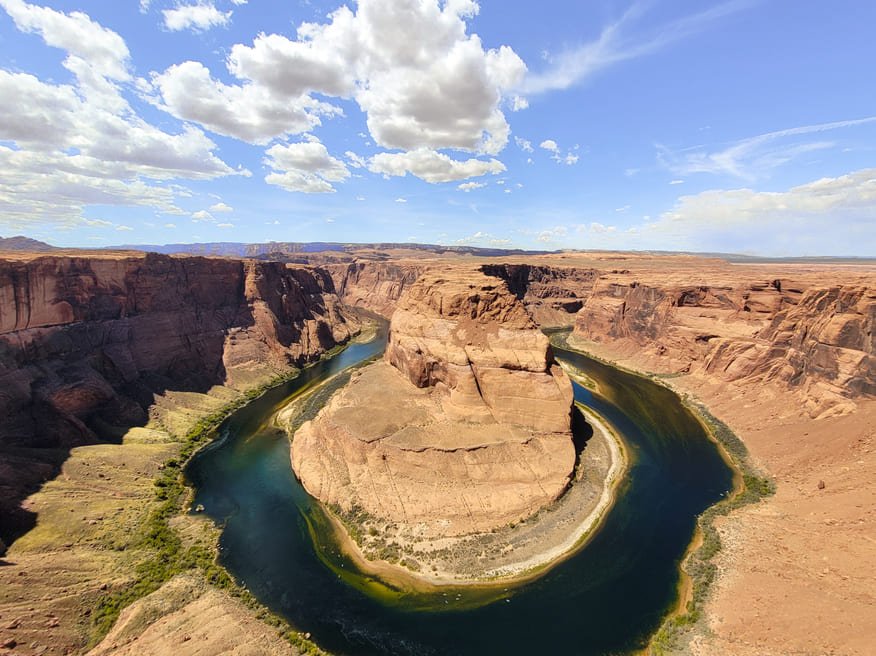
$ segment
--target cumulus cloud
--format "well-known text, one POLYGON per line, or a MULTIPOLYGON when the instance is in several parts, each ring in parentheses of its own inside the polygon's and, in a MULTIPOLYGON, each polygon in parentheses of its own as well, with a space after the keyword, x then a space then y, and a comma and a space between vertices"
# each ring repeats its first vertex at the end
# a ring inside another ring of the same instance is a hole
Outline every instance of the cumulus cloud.
POLYGON ((345 155, 349 162, 351 167, 358 168, 367 168, 367 161, 362 157, 355 153, 351 151, 346 151, 345 155))
POLYGON ((198 128, 189 126, 174 134, 162 131, 141 118, 122 95, 120 84, 128 80, 128 50, 121 37, 78 12, 68 14, 14 0, 0 0, 0 4, 11 16, 20 29, 39 33, 47 44, 64 48, 68 53, 63 65, 73 74, 73 84, 49 84, 28 73, 0 70, 0 98, 14 98, 16 110, 0 113, 0 139, 11 144, 0 144, 0 166, 4 172, 0 185, 0 214, 2 221, 25 225, 35 222, 76 223, 88 204, 151 206, 163 212, 182 213, 173 201, 180 188, 165 183, 175 179, 207 179, 235 173, 231 168, 214 154, 215 144, 198 128))
POLYGON ((201 210, 193 213, 192 216, 192 222, 214 222, 215 218, 206 210, 201 210))
POLYGON ((486 183, 476 182, 469 182, 458 185, 458 189, 467 192, 473 191, 473 190, 486 187, 486 183))
POLYGON ((301 23, 294 40, 277 34, 260 34, 251 45, 236 44, 227 59, 227 69, 240 83, 222 83, 197 62, 183 62, 152 78, 163 107, 181 119, 195 121, 216 132, 254 143, 267 143, 274 138, 308 132, 324 117, 341 114, 323 98, 353 99, 364 113, 371 137, 379 147, 407 151, 452 149, 494 156, 507 145, 510 129, 500 106, 508 98, 519 110, 523 101, 514 99, 510 90, 518 85, 526 71, 525 63, 508 46, 485 50, 477 34, 469 34, 466 20, 478 12, 478 4, 467 0, 359 0, 354 10, 344 6, 331 13, 325 23, 301 23))
POLYGON ((534 150, 531 141, 519 137, 515 137, 515 142, 518 147, 525 152, 532 153, 534 150))
POLYGON ((264 178, 267 183, 279 186, 289 191, 297 191, 309 193, 330 193, 336 190, 331 183, 341 182, 350 176, 350 172, 342 161, 331 156, 324 145, 311 137, 310 140, 289 144, 276 144, 266 151, 265 164, 273 170, 264 178))
POLYGON ((293 97, 273 93, 268 87, 253 84, 227 85, 213 78, 207 68, 199 62, 188 61, 170 67, 164 73, 153 75, 152 84, 161 96, 160 106, 170 113, 184 120, 197 122, 214 132, 256 144, 266 144, 278 136, 304 133, 321 124, 321 117, 339 115, 340 109, 303 93, 293 97))
POLYGON ((510 239, 498 237, 490 233, 482 231, 478 231, 473 234, 456 240, 456 244, 465 245, 477 244, 498 247, 504 247, 510 245, 512 243, 510 239))
POLYGON ((483 160, 475 158, 459 161, 451 158, 445 154, 426 148, 397 153, 380 153, 369 159, 369 170, 389 176, 397 176, 402 177, 409 173, 427 182, 434 183, 451 182, 484 175, 502 173, 507 169, 501 162, 495 159, 483 160))
POLYGON ((220 213, 229 213, 234 211, 232 207, 223 202, 219 202, 209 207, 209 212, 220 213))
POLYGON ((861 240, 872 239, 873 218, 876 214, 876 168, 869 168, 836 177, 823 178, 781 191, 757 191, 747 188, 705 191, 698 194, 681 196, 672 209, 644 228, 653 234, 687 241, 700 248, 728 248, 732 245, 757 252, 785 250, 790 253, 848 254, 861 252, 861 240))
POLYGON ((218 26, 226 26, 230 20, 233 11, 222 12, 218 10, 212 2, 203 0, 196 4, 182 5, 162 11, 165 27, 172 31, 191 30, 197 32, 202 32, 218 26))
POLYGON ((548 244, 558 244, 565 241, 565 239, 568 234, 568 228, 564 226, 555 226, 555 227, 539 231, 536 236, 536 240, 541 243, 548 244))
POLYGON ((88 62, 92 69, 99 75, 116 80, 129 80, 128 66, 130 55, 129 51, 121 36, 95 22, 82 12, 72 12, 68 14, 45 7, 28 4, 21 0, 0 0, 0 5, 12 18, 17 28, 24 32, 40 34, 47 45, 64 50, 72 57, 76 57, 88 62))
POLYGON ((539 147, 551 153, 551 159, 558 163, 569 165, 573 165, 577 163, 580 157, 575 152, 578 148, 577 144, 573 149, 568 151, 565 155, 562 154, 559 146, 555 140, 551 139, 543 140, 539 145, 539 147))

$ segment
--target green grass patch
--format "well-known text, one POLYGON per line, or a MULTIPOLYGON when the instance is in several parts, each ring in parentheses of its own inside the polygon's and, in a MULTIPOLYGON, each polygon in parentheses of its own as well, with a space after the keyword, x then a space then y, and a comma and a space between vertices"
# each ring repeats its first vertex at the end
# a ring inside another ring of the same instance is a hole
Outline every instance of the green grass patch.
POLYGON ((304 636, 293 630, 285 620, 267 610, 250 592, 239 586, 222 566, 217 563, 217 550, 199 545, 184 548, 182 540, 169 523, 172 518, 185 512, 188 492, 183 473, 185 466, 195 453, 213 440, 219 425, 233 413, 271 388, 295 378, 301 371, 293 370, 244 393, 218 410, 198 420, 183 437, 178 455, 166 461, 154 482, 156 504, 132 541, 132 547, 150 555, 136 566, 134 581, 123 588, 109 592, 101 598, 92 614, 91 646, 95 645, 106 636, 116 622, 122 610, 134 602, 154 592, 176 575, 186 572, 198 572, 212 585, 227 592, 253 610, 257 618, 278 628, 280 635, 292 644, 303 654, 310 656, 327 656, 325 652, 304 636))
POLYGON ((727 453, 741 476, 741 486, 737 492, 705 510, 698 519, 698 526, 702 539, 700 546, 689 555, 683 567, 691 581, 692 593, 684 612, 670 615, 654 635, 650 645, 653 655, 660 656, 678 652, 689 639, 703 618, 702 609, 717 575, 717 567, 712 561, 722 548, 720 537, 714 524, 716 518, 726 515, 735 510, 760 501, 773 495, 776 489, 774 481, 761 475, 752 464, 747 448, 728 426, 714 416, 700 403, 685 398, 686 405, 697 414, 712 436, 727 453))

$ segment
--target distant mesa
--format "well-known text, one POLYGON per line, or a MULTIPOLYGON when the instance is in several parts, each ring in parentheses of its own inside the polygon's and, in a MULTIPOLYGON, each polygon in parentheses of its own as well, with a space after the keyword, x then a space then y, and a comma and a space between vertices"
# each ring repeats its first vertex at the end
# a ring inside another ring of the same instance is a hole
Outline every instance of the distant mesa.
POLYGON ((11 237, 0 237, 0 251, 15 251, 38 252, 47 252, 57 250, 55 247, 41 241, 24 236, 20 235, 11 237))

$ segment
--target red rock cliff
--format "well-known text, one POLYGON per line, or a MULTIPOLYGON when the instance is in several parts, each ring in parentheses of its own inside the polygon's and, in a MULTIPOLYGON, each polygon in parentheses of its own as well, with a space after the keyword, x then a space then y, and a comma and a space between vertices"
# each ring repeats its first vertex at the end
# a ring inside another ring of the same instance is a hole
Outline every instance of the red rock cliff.
POLYGON ((44 445, 72 444, 95 439, 91 419, 122 425, 142 423, 153 392, 165 389, 202 390, 214 384, 244 384, 255 373, 279 372, 313 359, 349 337, 355 326, 341 311, 329 274, 318 269, 288 268, 282 264, 189 257, 179 258, 150 254, 139 257, 115 258, 41 257, 27 262, 0 262, 0 416, 0 444, 44 445))

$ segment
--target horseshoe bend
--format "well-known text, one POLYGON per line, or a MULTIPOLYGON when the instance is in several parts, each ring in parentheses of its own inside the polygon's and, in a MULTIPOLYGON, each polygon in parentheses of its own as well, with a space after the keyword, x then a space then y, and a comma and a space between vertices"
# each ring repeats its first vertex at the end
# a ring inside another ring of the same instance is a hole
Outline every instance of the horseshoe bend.
MULTIPOLYGON (((591 615, 605 607, 611 587, 635 585, 610 568, 615 560, 666 573, 671 588, 658 611, 668 615, 662 634, 686 604, 702 615, 688 635, 713 653, 741 654, 738 635, 783 649, 809 643, 805 632, 772 630, 776 621, 795 627, 821 616, 820 639, 855 654, 859 638, 841 631, 845 622, 864 622, 870 611, 867 504, 872 468, 874 274, 871 265, 788 263, 748 265, 690 256, 611 253, 516 256, 451 256, 376 248, 338 255, 273 256, 272 261, 112 252, 6 253, 1 266, 2 406, 3 561, 0 606, 9 639, 86 653, 90 636, 103 637, 93 654, 161 653, 207 623, 223 627, 203 639, 218 653, 247 641, 273 653, 290 653, 313 639, 332 642, 332 611, 339 603, 371 632, 375 606, 360 612, 343 587, 386 581, 395 603, 428 609, 455 598, 459 614, 487 630, 495 603, 535 618, 542 606, 558 613, 539 589, 566 600, 583 583, 596 586, 591 615), (669 541, 669 524, 691 527, 697 515, 708 557, 694 547, 679 574, 677 562, 695 535, 684 527, 662 565, 650 545, 625 534, 638 527, 669 541), (262 600, 293 620, 288 638, 274 641, 256 610, 262 600), (320 506, 330 520, 325 532, 311 535, 295 523, 320 506), (324 581, 321 595, 284 578, 299 573, 324 581), (682 505, 709 489, 685 520, 663 499, 682 505), (193 458, 184 480, 179 465, 215 435, 222 441, 193 458), (248 545, 219 551, 219 532, 248 545), (696 572, 715 565, 718 577, 706 588, 696 572), (329 566, 289 554, 320 550, 329 566), (710 437, 719 440, 736 482, 710 437), (294 492, 293 470, 308 494, 294 492), (259 519, 262 512, 281 512, 283 519, 259 519), (487 592, 459 588, 475 582, 487 592), (777 603, 796 590, 794 603, 777 603), (597 536, 615 545, 607 553, 597 536)), ((466 645, 442 617, 413 612, 409 639, 466 645)))
POLYGON ((598 501, 621 465, 617 446, 601 426, 587 449, 588 482, 582 482, 581 443, 577 447, 572 435, 573 403, 571 382, 553 357, 549 341, 504 281, 473 267, 424 273, 402 296, 393 314, 385 359, 355 372, 350 383, 328 402, 316 418, 296 431, 291 448, 293 468, 307 490, 337 512, 359 537, 359 550, 378 558, 388 550, 392 559, 431 581, 495 579, 499 573, 510 576, 547 563, 558 555, 538 557, 538 552, 555 552, 557 539, 570 547, 596 523, 598 501), (554 504, 573 484, 589 490, 575 490, 574 508, 557 514, 553 522, 543 517, 538 527, 517 525, 554 504))

